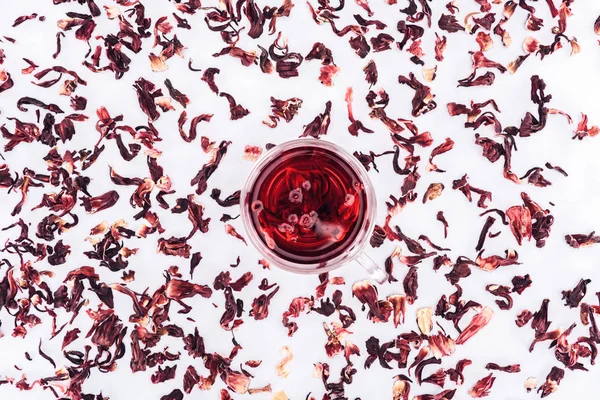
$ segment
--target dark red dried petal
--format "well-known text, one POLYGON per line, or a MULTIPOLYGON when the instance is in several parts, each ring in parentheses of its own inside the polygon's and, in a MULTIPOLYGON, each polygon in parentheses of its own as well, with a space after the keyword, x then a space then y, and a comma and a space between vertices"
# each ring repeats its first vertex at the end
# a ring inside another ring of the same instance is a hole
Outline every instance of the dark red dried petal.
POLYGON ((475 398, 479 398, 488 396, 493 385, 495 381, 495 378, 492 373, 476 382, 472 388, 468 392, 471 397, 475 398))
POLYGON ((330 118, 332 104, 330 100, 325 104, 325 108, 324 112, 316 116, 313 121, 308 124, 304 126, 304 131, 300 137, 305 137, 310 136, 317 139, 322 135, 326 135, 331 121, 330 118))
POLYGON ((575 287, 571 290, 566 290, 562 291, 562 299, 565 300, 565 305, 571 307, 569 308, 574 308, 578 307, 580 303, 585 296, 587 291, 587 285, 592 281, 589 279, 581 279, 575 287))
POLYGON ((460 31, 464 31, 466 29, 459 24, 455 16, 451 15, 442 14, 439 19, 438 24, 439 28, 448 32, 453 33, 460 31))

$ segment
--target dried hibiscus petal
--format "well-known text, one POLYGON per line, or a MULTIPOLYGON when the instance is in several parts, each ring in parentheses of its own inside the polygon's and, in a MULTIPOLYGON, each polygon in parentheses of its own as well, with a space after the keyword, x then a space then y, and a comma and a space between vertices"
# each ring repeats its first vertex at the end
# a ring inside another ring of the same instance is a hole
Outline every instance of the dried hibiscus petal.
POLYGON ((164 83, 168 90, 171 97, 179 103, 185 108, 190 102, 189 98, 184 94, 175 88, 173 86, 170 80, 166 79, 164 83))
POLYGON ((119 195, 116 191, 112 190, 107 192, 102 195, 94 197, 83 197, 81 198, 83 206, 87 212, 93 214, 100 211, 107 209, 115 205, 119 199, 119 195))
POLYGON ((486 257, 481 257, 482 252, 481 251, 476 260, 477 266, 482 269, 488 271, 492 271, 502 266, 518 265, 518 253, 515 251, 510 249, 506 251, 506 257, 502 257, 497 255, 494 255, 486 257))
POLYGON ((244 117, 250 113, 250 111, 246 109, 235 101, 233 97, 227 93, 222 92, 218 95, 226 98, 229 103, 230 109, 230 120, 236 120, 240 119, 244 117))
POLYGON ((517 373, 521 371, 520 364, 507 365, 507 366, 502 367, 497 364, 493 363, 488 363, 485 368, 488 370, 493 370, 505 372, 510 373, 517 373))
POLYGON ((473 318, 468 325, 460 334, 456 340, 456 344, 463 344, 480 330, 488 324, 491 319, 493 312, 490 308, 486 307, 473 317, 473 318))
POLYGON ((252 304, 252 309, 250 312, 250 316, 253 316, 255 320, 261 320, 267 317, 269 312, 268 308, 271 300, 279 290, 279 286, 278 286, 267 295, 263 294, 256 298, 254 300, 252 304))
POLYGON ((447 152, 451 150, 454 146, 454 142, 451 138, 446 138, 444 143, 440 144, 440 145, 433 149, 429 159, 429 163, 427 167, 427 171, 446 172, 438 168, 437 165, 433 164, 433 158, 439 155, 447 152))
POLYGON ((191 181, 191 185, 197 185, 196 193, 200 195, 206 191, 207 187, 207 181, 217 169, 222 159, 227 152, 227 150, 231 142, 227 141, 222 141, 219 145, 219 147, 213 151, 213 156, 211 161, 203 165, 202 169, 201 169, 191 181))
POLYGON ((353 99, 352 96, 353 90, 350 86, 347 90, 345 98, 346 104, 347 102, 348 117, 351 123, 348 130, 352 136, 358 136, 359 131, 362 131, 366 133, 373 133, 374 131, 370 129, 365 127, 361 121, 355 119, 353 114, 352 103, 353 99))
POLYGON ((369 308, 369 312, 375 317, 379 319, 385 319, 380 308, 377 297, 377 291, 376 287, 372 286, 367 280, 357 282, 353 285, 352 290, 353 295, 362 303, 364 308, 365 303, 369 308))
POLYGON ((187 113, 184 109, 180 115, 178 122, 179 129, 180 135, 184 141, 189 143, 193 141, 197 136, 197 127, 200 122, 210 122, 213 116, 212 114, 201 114, 193 118, 190 125, 189 134, 186 134, 183 127, 187 120, 187 113))
POLYGON ((445 36, 440 37, 436 32, 435 51, 435 58, 436 60, 441 62, 444 58, 443 54, 446 48, 447 44, 447 40, 445 36))
POLYGON ((532 225, 531 214, 528 208, 521 206, 514 206, 507 209, 506 213, 505 213, 509 221, 509 225, 513 234, 519 245, 521 245, 523 239, 530 240, 532 235, 532 225))
POLYGON ((370 60, 367 65, 362 69, 365 73, 365 78, 367 82, 370 86, 371 87, 377 83, 378 77, 377 67, 374 61, 370 60))
POLYGON ((459 24, 455 16, 451 15, 442 14, 439 19, 438 24, 439 28, 448 32, 453 33, 460 31, 464 31, 466 29, 459 24))
POLYGON ((600 236, 596 236, 594 230, 589 234, 575 234, 565 235, 565 239, 568 245, 574 248, 580 248, 590 246, 597 243, 600 243, 600 236))
POLYGON ((167 284, 165 290, 165 296, 170 299, 179 300, 186 298, 192 297, 198 294, 203 297, 208 298, 212 295, 212 290, 208 286, 202 285, 194 284, 190 282, 178 279, 171 279, 167 284))
POLYGON ((220 73, 220 69, 216 68, 207 68, 204 72, 202 76, 201 80, 207 83, 209 87, 215 94, 219 94, 219 90, 214 80, 215 75, 220 73))
POLYGON ((480 197, 477 203, 478 207, 487 208, 487 201, 491 200, 492 196, 491 192, 486 191, 482 189, 477 188, 470 185, 467 180, 468 176, 466 174, 461 178, 453 181, 453 186, 451 187, 455 190, 460 190, 471 203, 472 199, 472 192, 477 193, 480 197))
POLYGON ((280 100, 273 97, 270 98, 272 105, 271 103, 272 114, 267 117, 270 121, 266 120, 262 123, 272 128, 276 127, 280 119, 284 119, 287 123, 291 122, 294 117, 299 111, 302 105, 302 100, 298 98, 292 98, 285 100, 280 100))
POLYGON ((593 137, 600 133, 600 128, 595 125, 588 128, 588 116, 582 113, 581 121, 579 123, 575 132, 573 139, 577 138, 577 139, 581 140, 587 136, 593 137))
POLYGON ((455 382, 458 385, 462 385, 464 382, 464 377, 463 372, 465 367, 472 364, 472 361, 468 359, 463 359, 458 361, 456 367, 449 369, 446 371, 451 381, 455 382))
POLYGON ((162 96, 162 92, 160 89, 156 89, 156 86, 151 82, 143 78, 139 78, 134 85, 138 99, 139 105, 142 110, 148 117, 152 121, 154 121, 160 117, 155 100, 158 97, 162 96))
POLYGON ((412 115, 415 117, 428 113, 437 107, 437 103, 433 100, 435 96, 431 93, 431 89, 418 81, 412 72, 410 72, 408 77, 401 75, 397 78, 400 84, 405 84, 412 88, 415 92, 412 102, 412 115))
POLYGON ((468 392, 471 397, 475 398, 479 398, 488 396, 489 392, 495 382, 495 378, 492 373, 476 382, 472 388, 468 392))
POLYGON ((564 376, 564 370, 560 368, 556 367, 552 367, 551 372, 547 375, 546 380, 538 389, 537 392, 541 392, 541 397, 543 398, 553 393, 557 390, 560 383, 564 376))
POLYGON ((157 371, 151 376, 151 382, 155 384, 167 381, 167 380, 174 379, 175 377, 177 365, 172 366, 174 367, 170 367, 166 366, 164 370, 159 366, 157 371))
POLYGON ((423 199, 423 203, 424 205, 427 201, 431 201, 433 200, 441 195, 444 189, 444 185, 441 183, 431 183, 424 194, 423 199))
POLYGON ((304 131, 300 137, 305 137, 310 136, 317 139, 322 135, 326 135, 327 134, 331 119, 330 114, 332 105, 331 101, 327 101, 324 112, 316 116, 313 121, 308 124, 304 126, 304 131))
POLYGON ((487 285, 485 290, 496 296, 502 297, 505 301, 499 300, 495 301, 501 310, 508 310, 512 308, 513 302, 512 298, 510 295, 510 288, 506 286, 500 285, 487 285))
POLYGON ((565 305, 569 306, 570 308, 574 308, 578 307, 580 303, 586 295, 587 289, 587 285, 592 281, 589 279, 581 279, 578 283, 572 290, 568 290, 562 291, 562 299, 565 300, 565 305))
POLYGON ((526 276, 517 276, 513 277, 511 281, 513 286, 512 291, 517 293, 520 294, 526 289, 531 286, 532 282, 531 278, 530 278, 529 274, 524 275, 526 276))

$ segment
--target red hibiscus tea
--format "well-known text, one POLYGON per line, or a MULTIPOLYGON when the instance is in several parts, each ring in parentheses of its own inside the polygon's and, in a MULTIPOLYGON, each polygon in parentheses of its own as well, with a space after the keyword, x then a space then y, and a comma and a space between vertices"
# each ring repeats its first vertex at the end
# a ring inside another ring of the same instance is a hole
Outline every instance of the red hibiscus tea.
POLYGON ((308 144, 285 149, 260 168, 252 186, 248 190, 244 203, 253 227, 263 244, 278 258, 298 264, 311 265, 324 263, 341 255, 353 245, 364 227, 368 204, 366 191, 357 171, 337 152, 317 144, 308 144))

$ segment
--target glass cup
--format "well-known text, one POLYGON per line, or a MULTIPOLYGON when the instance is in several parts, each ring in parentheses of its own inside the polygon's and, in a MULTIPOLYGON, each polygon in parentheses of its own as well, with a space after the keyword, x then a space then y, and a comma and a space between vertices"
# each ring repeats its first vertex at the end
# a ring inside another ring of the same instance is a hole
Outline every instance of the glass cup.
POLYGON ((264 258, 276 266, 291 272, 305 274, 318 274, 334 270, 353 261, 358 262, 371 276, 377 283, 382 283, 388 278, 385 270, 380 267, 367 255, 363 251, 370 238, 374 228, 376 212, 376 198, 374 189, 366 171, 362 165, 357 159, 335 144, 322 140, 303 138, 286 142, 276 146, 265 153, 255 164, 247 177, 241 193, 241 216, 248 239, 264 258), (262 172, 283 155, 295 149, 301 149, 305 150, 311 148, 320 149, 334 155, 338 164, 342 164, 356 175, 364 191, 364 215, 357 232, 340 254, 334 255, 330 258, 326 257, 315 262, 301 262, 288 258, 284 258, 274 252, 267 244, 264 234, 258 231, 255 225, 251 208, 253 190, 258 190, 255 186, 262 172))

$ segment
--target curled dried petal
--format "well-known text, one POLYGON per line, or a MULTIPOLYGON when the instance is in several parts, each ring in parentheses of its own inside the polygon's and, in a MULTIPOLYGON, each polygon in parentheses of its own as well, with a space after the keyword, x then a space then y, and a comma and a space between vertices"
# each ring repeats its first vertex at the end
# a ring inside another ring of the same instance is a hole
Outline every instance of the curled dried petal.
POLYGON ((293 354, 288 346, 284 346, 281 350, 280 353, 281 353, 283 357, 279 364, 276 366, 277 375, 284 378, 287 378, 290 372, 288 368, 287 367, 289 363, 292 359, 293 358, 293 354))

